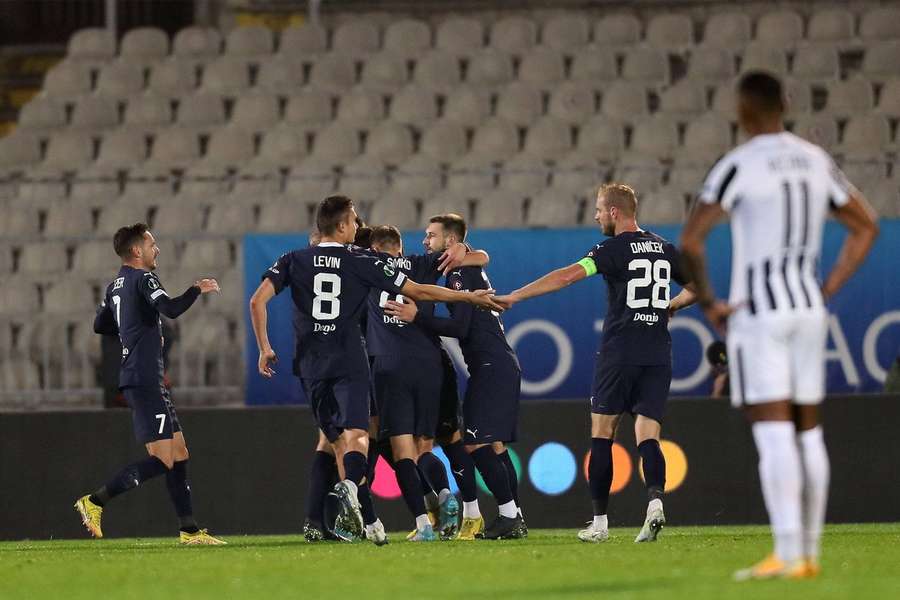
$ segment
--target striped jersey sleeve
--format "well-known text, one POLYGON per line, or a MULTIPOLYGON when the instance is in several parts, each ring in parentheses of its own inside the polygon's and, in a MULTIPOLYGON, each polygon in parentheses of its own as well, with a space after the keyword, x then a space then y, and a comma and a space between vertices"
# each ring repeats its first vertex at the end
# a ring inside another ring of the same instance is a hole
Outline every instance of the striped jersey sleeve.
POLYGON ((729 211, 733 208, 736 196, 735 190, 737 189, 735 182, 740 173, 741 169, 733 153, 729 153, 715 164, 706 177, 698 197, 700 201, 706 204, 719 204, 724 210, 729 211))

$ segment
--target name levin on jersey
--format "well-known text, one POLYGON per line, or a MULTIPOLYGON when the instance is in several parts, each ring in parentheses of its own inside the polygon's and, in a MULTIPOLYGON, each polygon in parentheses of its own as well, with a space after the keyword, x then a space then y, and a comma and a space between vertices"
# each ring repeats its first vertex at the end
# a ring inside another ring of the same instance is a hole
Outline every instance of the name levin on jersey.
POLYGON ((339 269, 341 264, 341 260, 339 257, 323 255, 317 255, 313 257, 313 267, 339 269))

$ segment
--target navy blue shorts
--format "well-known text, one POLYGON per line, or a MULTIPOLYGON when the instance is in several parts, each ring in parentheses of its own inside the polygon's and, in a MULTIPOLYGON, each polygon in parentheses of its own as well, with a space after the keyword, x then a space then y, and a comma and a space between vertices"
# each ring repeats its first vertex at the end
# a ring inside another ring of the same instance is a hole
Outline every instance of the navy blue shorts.
POLYGON ((407 356, 376 356, 373 368, 373 378, 379 415, 379 439, 406 434, 433 438, 437 427, 441 385, 441 364, 428 360, 415 360, 407 356))
POLYGON ((135 436, 138 442, 144 444, 165 439, 172 439, 175 432, 182 431, 168 390, 162 385, 152 386, 126 387, 121 390, 131 410, 135 436))
POLYGON ((449 438, 460 429, 460 405, 457 376, 453 363, 447 351, 441 348, 441 356, 442 378, 441 382, 440 399, 436 437, 443 438, 449 438))
POLYGON ((311 403, 312 412, 318 426, 330 442, 334 443, 345 429, 356 429, 367 430, 369 425, 370 380, 367 372, 347 376, 324 379, 301 379, 304 390, 311 403))
POLYGON ((646 366, 597 364, 594 371, 591 400, 591 411, 596 414, 615 415, 625 413, 638 414, 661 422, 664 416, 672 374, 671 364, 646 366))
POLYGON ((494 359, 469 367, 470 376, 463 404, 464 422, 464 444, 486 444, 496 442, 516 442, 521 382, 521 370, 513 360, 508 358, 494 359))

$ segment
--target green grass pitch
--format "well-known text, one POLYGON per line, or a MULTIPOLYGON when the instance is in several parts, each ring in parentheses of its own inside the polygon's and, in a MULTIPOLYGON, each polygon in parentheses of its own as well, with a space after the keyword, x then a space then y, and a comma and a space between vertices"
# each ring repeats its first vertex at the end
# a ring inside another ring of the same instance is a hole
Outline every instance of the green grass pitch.
POLYGON ((575 530, 535 530, 527 540, 505 541, 447 542, 417 545, 403 541, 403 534, 393 533, 391 544, 380 549, 370 544, 307 543, 299 536, 228 536, 228 547, 177 547, 174 539, 124 539, 0 542, 0 598, 130 599, 221 598, 225 599, 326 598, 597 598, 722 599, 735 598, 884 599, 900 597, 900 524, 829 526, 824 541, 823 575, 817 581, 732 583, 731 572, 763 557, 771 546, 768 531, 765 527, 675 527, 665 530, 656 544, 633 544, 637 529, 613 529, 609 543, 585 544, 574 538, 575 530))

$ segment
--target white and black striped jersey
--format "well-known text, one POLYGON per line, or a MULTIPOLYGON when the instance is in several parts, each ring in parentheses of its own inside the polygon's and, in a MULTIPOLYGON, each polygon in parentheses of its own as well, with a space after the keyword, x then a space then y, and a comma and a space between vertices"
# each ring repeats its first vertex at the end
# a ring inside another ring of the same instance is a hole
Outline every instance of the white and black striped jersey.
POLYGON ((709 204, 718 203, 730 214, 732 237, 732 268, 729 304, 743 304, 751 315, 787 314, 818 309, 824 305, 816 275, 824 225, 829 209, 845 205, 849 201, 851 187, 832 159, 823 149, 788 132, 756 136, 728 153, 716 163, 708 175, 699 196, 700 201, 709 204))

